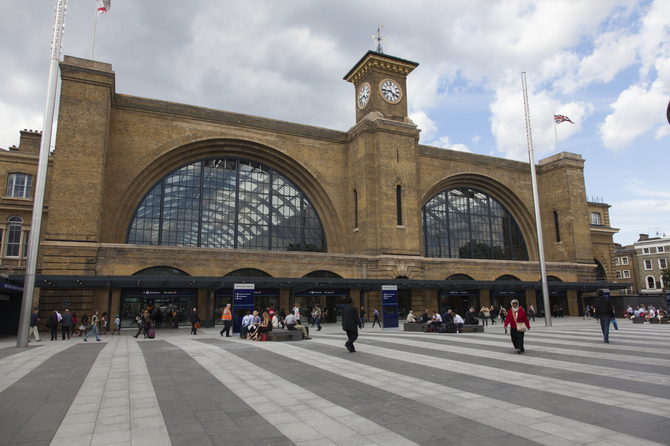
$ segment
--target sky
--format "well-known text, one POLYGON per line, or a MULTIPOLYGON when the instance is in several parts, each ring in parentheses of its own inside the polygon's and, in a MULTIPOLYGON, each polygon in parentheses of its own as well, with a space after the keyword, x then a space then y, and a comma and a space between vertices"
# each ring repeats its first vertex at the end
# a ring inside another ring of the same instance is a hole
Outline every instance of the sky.
MULTIPOLYGON (((111 64, 116 74, 116 92, 346 131, 355 124, 355 87, 341 79, 367 51, 376 49, 372 36, 382 24, 383 53, 420 63, 408 79, 407 94, 410 117, 421 130, 421 144, 528 162, 528 155, 521 76, 526 71, 535 162, 561 151, 580 154, 585 160, 584 171, 588 198, 610 204, 611 226, 620 230, 613 239, 623 245, 635 243, 641 233, 670 236, 670 193, 668 189, 670 133, 666 112, 670 98, 670 1, 598 0, 504 0, 438 1, 406 0, 328 2, 313 0, 260 1, 196 0, 112 0, 110 11, 98 17, 93 59, 111 64), (563 122, 554 128, 553 113, 568 116, 574 123, 563 122)), ((56 0, 4 0, 0 4, 0 149, 18 145, 20 129, 42 130, 50 62, 50 49, 56 0)), ((91 59, 95 0, 69 0, 62 54, 91 59)))

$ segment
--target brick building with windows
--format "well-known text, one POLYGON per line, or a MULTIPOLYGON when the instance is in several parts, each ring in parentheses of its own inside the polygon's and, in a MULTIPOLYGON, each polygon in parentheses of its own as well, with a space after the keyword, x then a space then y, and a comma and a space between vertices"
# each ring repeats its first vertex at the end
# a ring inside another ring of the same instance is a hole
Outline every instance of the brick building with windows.
MULTIPOLYGON (((121 314, 125 324, 130 324, 136 312, 147 307, 171 314, 195 307, 208 323, 216 323, 225 304, 231 302, 235 282, 255 283, 256 306, 322 305, 334 321, 347 295, 353 297, 357 306, 381 307, 381 284, 398 285, 400 318, 410 309, 417 311, 508 303, 513 297, 541 308, 540 274, 529 163, 419 145, 419 128, 408 118, 406 78, 419 64, 370 50, 343 78, 353 84, 356 121, 347 132, 126 95, 115 92, 115 74, 109 64, 66 56, 60 67, 62 80, 56 142, 49 168, 35 302, 44 316, 67 301, 74 312, 98 310, 121 314)), ((567 314, 580 314, 581 294, 615 283, 612 266, 614 249, 607 205, 587 201, 581 155, 563 152, 539 161, 536 168, 551 302, 562 304, 567 314)), ((0 172, 13 196, 2 197, 3 269, 20 266, 32 208, 28 176, 35 175, 39 134, 22 131, 19 149, 0 153, 0 172)), ((21 285, 21 271, 14 270, 9 279, 21 285)))
POLYGON ((662 295, 665 284, 660 271, 668 267, 668 259, 670 259, 670 237, 654 237, 650 238, 647 234, 640 234, 640 238, 634 244, 634 248, 637 259, 637 266, 639 273, 639 282, 638 280, 639 292, 642 295, 662 295))

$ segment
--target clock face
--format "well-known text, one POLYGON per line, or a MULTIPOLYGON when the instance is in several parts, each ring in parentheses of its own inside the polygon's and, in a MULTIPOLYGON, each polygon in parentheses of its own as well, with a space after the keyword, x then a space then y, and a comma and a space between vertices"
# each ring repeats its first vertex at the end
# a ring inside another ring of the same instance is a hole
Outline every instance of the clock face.
POLYGON ((369 99, 370 93, 370 87, 368 83, 365 83, 361 88, 359 92, 358 99, 358 106, 362 109, 363 107, 364 109, 367 104, 369 99))
POLYGON ((401 90, 397 83, 392 80, 388 79, 383 81, 380 85, 380 90, 382 95, 384 99, 391 103, 395 103, 399 102, 402 96, 401 90))

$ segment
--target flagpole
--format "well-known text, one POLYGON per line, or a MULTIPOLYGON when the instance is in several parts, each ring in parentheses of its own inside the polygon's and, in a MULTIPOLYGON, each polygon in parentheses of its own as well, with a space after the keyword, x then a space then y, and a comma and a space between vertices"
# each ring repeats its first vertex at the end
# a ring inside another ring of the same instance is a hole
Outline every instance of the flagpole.
POLYGON ((90 60, 94 60, 94 51, 95 39, 97 23, 98 9, 98 7, 97 0, 95 0, 94 17, 94 24, 92 41, 91 56, 90 60))
POLYGON ((537 182, 534 159, 528 99, 526 80, 526 73, 522 71, 522 82, 524 101, 529 157, 533 194, 534 208, 536 220, 536 225, 542 285, 543 299, 546 326, 552 326, 550 315, 550 306, 544 252, 542 229, 541 224, 540 211, 537 182))
POLYGON ((555 115, 555 112, 552 112, 555 132, 556 144, 556 153, 558 154, 559 152, 558 148, 557 133, 557 127, 555 115))
POLYGON ((45 191, 55 104, 58 75, 58 66, 61 54, 65 14, 67 0, 57 0, 52 41, 51 62, 48 81, 48 89, 38 163, 37 175, 35 185, 35 192, 29 239, 27 260, 17 340, 17 348, 28 347, 29 328, 34 296, 37 258, 39 248, 45 191))

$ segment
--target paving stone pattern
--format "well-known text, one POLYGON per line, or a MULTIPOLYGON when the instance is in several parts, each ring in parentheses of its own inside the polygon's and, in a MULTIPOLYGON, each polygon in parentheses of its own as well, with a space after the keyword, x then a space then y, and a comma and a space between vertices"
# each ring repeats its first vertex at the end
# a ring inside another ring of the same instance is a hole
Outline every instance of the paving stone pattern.
POLYGON ((611 344, 603 344, 598 323, 568 316, 545 328, 539 320, 526 336, 526 353, 518 355, 500 325, 487 327, 486 333, 458 334, 415 333, 366 328, 361 331, 353 354, 344 349, 345 334, 338 325, 328 324, 308 342, 253 342, 219 336, 217 329, 200 329, 197 336, 189 335, 190 328, 158 330, 156 340, 135 340, 129 330, 121 336, 102 336, 103 342, 59 341, 17 350, 14 339, 0 339, 0 445, 254 445, 532 445, 654 445, 670 443, 670 326, 620 324, 620 330, 611 332, 611 344))

